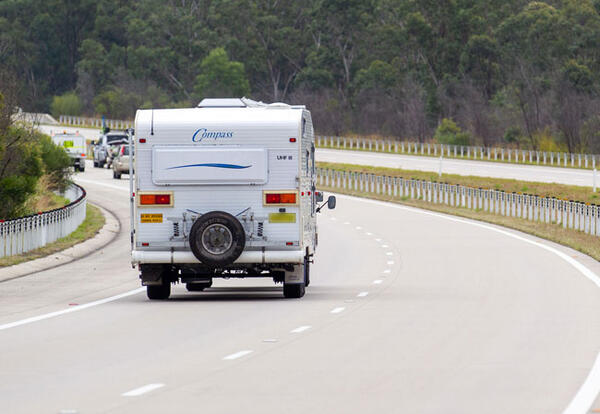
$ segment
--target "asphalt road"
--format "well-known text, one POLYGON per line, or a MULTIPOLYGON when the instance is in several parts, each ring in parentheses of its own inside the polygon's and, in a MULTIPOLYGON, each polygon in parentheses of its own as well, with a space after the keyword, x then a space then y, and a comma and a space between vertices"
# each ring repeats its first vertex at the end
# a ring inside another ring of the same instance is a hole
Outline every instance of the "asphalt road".
POLYGON ((270 280, 221 280, 204 293, 189 293, 177 285, 169 302, 148 302, 129 263, 127 180, 113 180, 109 171, 89 167, 77 179, 88 191, 90 200, 117 214, 125 229, 114 242, 91 256, 58 268, 0 284, 0 411, 8 413, 137 413, 194 412, 219 413, 559 413, 572 403, 567 413, 587 412, 600 387, 594 362, 600 348, 600 280, 579 262, 599 274, 598 263, 576 252, 514 232, 469 221, 378 202, 340 197, 337 209, 320 215, 320 245, 312 271, 312 283, 302 300, 286 300, 270 280))
MULTIPOLYGON (((494 162, 448 159, 442 159, 442 172, 447 174, 472 175, 486 177, 515 179, 525 181, 556 183, 593 187, 593 171, 581 169, 508 164, 494 162)), ((440 164, 440 159, 431 157, 389 154, 359 151, 318 149, 316 156, 317 161, 330 162, 404 169, 422 171, 439 172, 440 164)), ((73 132, 78 131, 88 139, 93 140, 98 138, 99 131, 94 129, 48 126, 43 125, 39 128, 46 133, 61 131, 73 132)), ((600 187, 600 174, 597 183, 600 187)))
MULTIPOLYGON (((443 174, 449 174, 468 175, 497 178, 506 178, 524 181, 555 183, 593 187, 593 174, 591 170, 510 164, 494 162, 451 159, 441 159, 443 174)), ((440 159, 431 157, 352 151, 323 149, 318 149, 316 156, 317 161, 353 164, 422 171, 439 172, 440 164, 440 159)), ((600 174, 596 183, 600 186, 600 174)))

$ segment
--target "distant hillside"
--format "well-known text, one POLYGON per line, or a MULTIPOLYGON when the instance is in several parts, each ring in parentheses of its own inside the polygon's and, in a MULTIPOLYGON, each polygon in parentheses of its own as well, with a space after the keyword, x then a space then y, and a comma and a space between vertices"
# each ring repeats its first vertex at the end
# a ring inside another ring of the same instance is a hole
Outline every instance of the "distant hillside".
POLYGON ((104 115, 111 118, 131 118, 138 107, 192 106, 203 97, 246 95, 254 99, 306 104, 312 109, 318 131, 325 134, 375 134, 430 139, 435 135, 438 141, 500 144, 556 150, 600 152, 600 47, 600 0, 565 0, 529 2, 518 0, 318 0, 296 1, 251 0, 0 0, 0 53, 4 70, 15 72, 22 81, 21 106, 28 111, 94 115, 104 115), (454 120, 454 133, 446 132, 454 120))

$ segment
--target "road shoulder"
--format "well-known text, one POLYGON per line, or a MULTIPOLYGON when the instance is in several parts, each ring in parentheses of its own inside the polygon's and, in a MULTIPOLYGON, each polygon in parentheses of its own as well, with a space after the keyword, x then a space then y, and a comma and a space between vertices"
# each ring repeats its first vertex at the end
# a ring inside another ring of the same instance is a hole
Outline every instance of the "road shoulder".
POLYGON ((11 280, 54 268, 75 261, 95 252, 104 247, 114 240, 120 231, 121 226, 116 216, 111 212, 95 204, 94 204, 102 213, 105 219, 105 223, 96 236, 83 242, 56 253, 51 254, 45 257, 0 269, 0 282, 11 280))

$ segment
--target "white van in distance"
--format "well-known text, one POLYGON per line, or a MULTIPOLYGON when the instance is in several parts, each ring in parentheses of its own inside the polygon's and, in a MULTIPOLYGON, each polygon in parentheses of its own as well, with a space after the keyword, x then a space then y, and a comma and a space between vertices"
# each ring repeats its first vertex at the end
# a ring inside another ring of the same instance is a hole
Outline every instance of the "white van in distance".
MULTIPOLYGON (((132 264, 139 265, 141 280, 150 299, 165 299, 169 297, 171 284, 180 281, 191 291, 199 291, 211 286, 213 278, 267 277, 283 284, 284 297, 301 298, 310 282, 309 268, 317 243, 316 215, 323 195, 315 191, 315 148, 311 113, 303 106, 292 106, 280 103, 267 105, 243 98, 237 99, 205 99, 194 109, 137 110, 135 124, 135 157, 132 205, 132 264)), ((331 196, 326 203, 330 209, 335 207, 335 197, 331 196)))
POLYGON ((85 138, 78 133, 68 133, 64 132, 62 133, 52 134, 52 141, 57 145, 63 147, 71 159, 74 169, 82 172, 85 171, 85 160, 87 157, 86 145, 85 138))

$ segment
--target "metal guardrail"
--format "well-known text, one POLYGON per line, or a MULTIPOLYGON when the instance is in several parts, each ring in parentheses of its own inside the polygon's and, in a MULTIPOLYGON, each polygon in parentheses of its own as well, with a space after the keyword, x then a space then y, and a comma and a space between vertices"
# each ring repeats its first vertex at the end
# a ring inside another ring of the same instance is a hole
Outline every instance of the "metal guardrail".
MULTIPOLYGON (((65 125, 87 127, 93 127, 102 128, 102 119, 98 118, 93 118, 73 116, 61 115, 59 118, 59 123, 65 125)), ((133 121, 109 119, 105 119, 104 121, 109 128, 122 130, 133 127, 133 121)))
POLYGON ((443 156, 449 158, 458 158, 524 164, 546 165, 564 167, 595 169, 600 160, 600 154, 587 154, 511 149, 496 147, 465 146, 405 141, 329 136, 316 136, 316 146, 323 148, 342 149, 393 153, 400 154, 430 156, 443 156))
POLYGON ((337 189, 383 195, 399 199, 408 199, 421 200, 431 203, 482 211, 498 215, 515 217, 531 221, 558 225, 570 229, 578 230, 591 235, 600 236, 600 206, 586 203, 519 193, 507 193, 502 191, 469 187, 428 181, 337 170, 317 168, 317 179, 320 186, 337 189))
POLYGON ((86 212, 87 194, 83 187, 73 184, 67 192, 66 196, 75 201, 61 208, 37 214, 10 220, 0 220, 0 257, 21 254, 36 249, 70 234, 85 220, 86 212))

